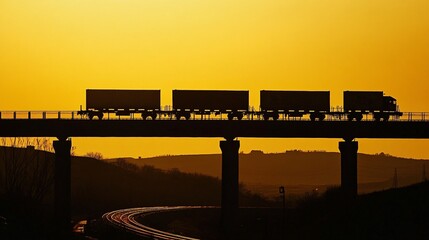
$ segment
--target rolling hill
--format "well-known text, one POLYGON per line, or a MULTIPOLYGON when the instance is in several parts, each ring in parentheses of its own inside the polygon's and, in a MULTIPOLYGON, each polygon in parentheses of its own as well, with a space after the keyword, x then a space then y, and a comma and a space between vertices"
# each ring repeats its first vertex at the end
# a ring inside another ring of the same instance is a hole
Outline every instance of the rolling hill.
MULTIPOLYGON (((260 151, 253 151, 247 154, 241 153, 239 157, 240 171, 240 181, 252 191, 260 193, 270 197, 278 196, 278 186, 285 185, 289 193, 300 194, 318 189, 322 191, 329 186, 340 184, 340 154, 333 152, 306 152, 295 150, 282 153, 264 153, 260 151)), ((359 193, 365 193, 392 188, 395 169, 397 169, 398 186, 405 186, 422 181, 423 168, 429 161, 396 157, 385 154, 370 155, 359 153, 358 158, 358 171, 359 193)), ((138 159, 130 158, 122 158, 128 162, 141 166, 152 166, 165 170, 177 169, 187 173, 198 173, 219 178, 221 177, 221 154, 207 154, 205 155, 192 155, 162 156, 138 159)), ((114 162, 119 159, 108 159, 105 161, 114 162)))
MULTIPOLYGON (((127 162, 120 164, 114 164, 88 157, 72 156, 71 166, 72 206, 78 212, 94 212, 127 207, 169 205, 220 205, 221 182, 218 178, 197 173, 188 173, 180 172, 177 168, 166 171, 149 166, 139 167, 127 162)), ((32 147, 22 148, 0 147, 0 196, 15 191, 17 197, 32 198, 35 182, 46 177, 46 181, 51 183, 43 185, 47 194, 39 200, 45 202, 52 202, 54 154, 50 152, 36 150, 32 147), (14 186, 9 182, 17 182, 14 186), (35 174, 38 170, 43 172, 35 174)), ((241 193, 244 203, 255 197, 243 188, 241 193)), ((264 201, 259 198, 263 204, 264 201)))

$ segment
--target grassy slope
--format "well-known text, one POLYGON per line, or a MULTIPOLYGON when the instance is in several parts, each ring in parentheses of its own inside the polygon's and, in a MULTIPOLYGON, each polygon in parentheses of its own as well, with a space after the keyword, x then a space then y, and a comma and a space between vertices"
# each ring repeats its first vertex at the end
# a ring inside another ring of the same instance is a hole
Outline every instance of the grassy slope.
MULTIPOLYGON (((199 174, 189 174, 176 171, 165 171, 149 167, 141 168, 132 167, 126 169, 95 159, 83 157, 73 157, 71 162, 72 212, 72 218, 76 219, 89 218, 94 218, 107 211, 124 208, 147 206, 182 205, 219 205, 221 196, 221 184, 219 179, 199 174)), ((6 217, 8 222, 7 230, 0 228, 0 237, 6 230, 11 237, 18 239, 43 239, 52 234, 53 229, 53 184, 42 202, 30 198, 26 188, 17 190, 15 194, 6 193, 4 187, 5 163, 11 164, 11 159, 19 159, 20 164, 29 165, 26 170, 16 175, 25 179, 24 186, 30 186, 34 181, 27 178, 34 166, 34 156, 40 156, 40 162, 48 162, 52 172, 54 158, 52 153, 42 152, 31 149, 16 149, 0 147, 0 216, 6 217)), ((266 205, 271 203, 254 194, 247 193, 243 188, 239 195, 243 205, 266 205)))
MULTIPOLYGON (((162 171, 158 169, 147 167, 137 170, 128 170, 100 161, 94 159, 78 157, 73 160, 72 169, 73 201, 75 208, 85 212, 105 211, 107 209, 115 209, 128 207, 147 206, 174 205, 219 205, 220 201, 221 185, 219 179, 198 174, 187 174, 176 171, 162 171)), ((244 202, 251 205, 265 204, 268 203, 256 196, 241 191, 241 196, 244 202)))
MULTIPOLYGON (((400 189, 394 189, 360 196, 356 201, 344 201, 335 189, 320 197, 308 197, 302 200, 297 208, 290 208, 286 210, 286 223, 282 225, 282 210, 278 208, 272 208, 240 209, 240 221, 236 228, 236 235, 231 239, 307 239, 311 240, 318 239, 334 240, 339 239, 405 239, 429 239, 429 185, 429 181, 400 189)), ((159 229, 204 239, 224 239, 219 223, 220 215, 219 210, 213 209, 211 210, 197 210, 156 214, 140 219, 144 223, 159 229)))
MULTIPOLYGON (((108 210, 128 207, 170 205, 220 205, 221 184, 219 179, 201 174, 182 173, 176 170, 165 171, 150 167, 139 168, 131 166, 127 169, 95 159, 84 157, 73 157, 71 169, 72 199, 72 210, 75 215, 101 213, 108 210)), ((37 154, 39 161, 53 162, 54 157, 52 153, 23 148, 10 148, 0 147, 0 177, 5 174, 4 170, 5 164, 13 158, 18 159, 21 164, 30 164, 28 171, 33 169, 32 164, 37 154)), ((243 188, 240 194, 244 204, 256 205, 268 203, 259 197, 248 193, 243 188)), ((52 205, 53 197, 53 186, 51 186, 50 192, 46 197, 44 202, 52 205)), ((4 189, 0 185, 0 198, 4 193, 4 189)), ((48 166, 53 167, 53 163, 48 166)), ((29 181, 27 185, 33 183, 29 181)))
POLYGON ((317 212, 316 217, 324 224, 318 225, 319 233, 315 236, 324 239, 364 239, 429 239, 429 208, 427 203, 429 202, 429 182, 425 182, 407 187, 378 192, 360 196, 356 203, 348 205, 337 201, 326 200, 318 206, 325 210, 317 212))

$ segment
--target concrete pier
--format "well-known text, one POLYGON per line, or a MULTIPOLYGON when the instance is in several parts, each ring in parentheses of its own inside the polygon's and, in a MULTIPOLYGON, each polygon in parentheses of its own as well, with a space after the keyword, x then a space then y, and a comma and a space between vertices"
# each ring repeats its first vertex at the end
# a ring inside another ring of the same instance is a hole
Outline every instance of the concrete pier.
POLYGON ((220 147, 222 151, 222 187, 221 210, 221 222, 222 226, 226 233, 226 234, 230 235, 234 229, 237 218, 239 205, 239 152, 240 142, 229 139, 225 140, 227 141, 220 141, 220 147))
POLYGON ((353 199, 357 197, 358 190, 357 171, 357 160, 358 142, 356 141, 347 140, 345 141, 339 142, 339 149, 341 153, 341 188, 346 197, 353 199))
POLYGON ((62 138, 56 141, 53 141, 53 146, 55 150, 55 175, 54 198, 55 229, 56 239, 71 239, 71 215, 70 211, 71 207, 71 157, 70 153, 71 149, 71 141, 64 138, 62 138))

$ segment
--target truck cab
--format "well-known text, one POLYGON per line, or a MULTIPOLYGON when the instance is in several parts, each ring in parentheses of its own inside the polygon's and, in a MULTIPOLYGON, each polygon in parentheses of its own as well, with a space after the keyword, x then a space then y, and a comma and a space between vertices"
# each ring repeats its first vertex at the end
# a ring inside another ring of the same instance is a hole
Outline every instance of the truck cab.
POLYGON ((390 96, 383 96, 383 111, 394 112, 398 111, 397 110, 397 106, 396 99, 390 96))

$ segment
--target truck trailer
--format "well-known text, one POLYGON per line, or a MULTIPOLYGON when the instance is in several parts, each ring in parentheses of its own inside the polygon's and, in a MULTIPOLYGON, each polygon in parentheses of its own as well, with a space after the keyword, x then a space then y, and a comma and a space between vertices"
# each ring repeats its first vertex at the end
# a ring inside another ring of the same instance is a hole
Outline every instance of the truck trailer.
POLYGON ((220 90, 173 90, 172 96, 173 100, 173 111, 177 119, 183 117, 189 120, 191 113, 198 114, 212 114, 210 113, 220 114, 227 113, 230 120, 231 120, 235 117, 240 121, 248 111, 249 105, 249 91, 220 90))
POLYGON ((146 119, 149 117, 156 120, 157 114, 160 110, 160 90, 122 90, 100 89, 86 89, 86 110, 81 110, 77 113, 81 115, 86 115, 91 119, 96 116, 101 120, 106 113, 113 113, 119 116, 125 116, 137 113, 141 114, 142 118, 146 119))
POLYGON ((310 114, 310 119, 314 121, 315 119, 323 120, 326 113, 329 113, 330 105, 330 91, 283 91, 261 90, 260 93, 260 106, 263 117, 266 121, 271 118, 275 120, 279 119, 279 114, 283 114, 286 116, 297 117, 301 117, 306 114, 310 114))

